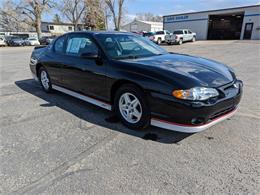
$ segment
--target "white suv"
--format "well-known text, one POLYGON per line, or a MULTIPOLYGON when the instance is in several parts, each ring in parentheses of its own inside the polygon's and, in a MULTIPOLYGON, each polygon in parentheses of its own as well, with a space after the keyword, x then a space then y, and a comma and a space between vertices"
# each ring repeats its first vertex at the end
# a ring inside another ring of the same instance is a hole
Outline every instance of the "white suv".
POLYGON ((166 43, 170 45, 176 43, 180 45, 184 42, 190 41, 195 42, 196 40, 196 33, 193 32, 188 29, 178 29, 180 30, 175 30, 172 35, 167 35, 165 38, 166 43))
POLYGON ((166 35, 170 35, 170 32, 166 30, 161 30, 163 31, 157 31, 154 36, 154 40, 153 41, 158 44, 160 45, 161 43, 165 42, 165 39, 166 35))
POLYGON ((7 45, 4 38, 0 37, 0 46, 7 46, 7 45))

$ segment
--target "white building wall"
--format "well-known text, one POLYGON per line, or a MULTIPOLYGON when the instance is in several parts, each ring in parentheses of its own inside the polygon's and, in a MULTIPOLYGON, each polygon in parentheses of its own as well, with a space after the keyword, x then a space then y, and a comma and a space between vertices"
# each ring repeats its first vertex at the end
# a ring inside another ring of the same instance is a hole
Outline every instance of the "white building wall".
POLYGON ((50 32, 54 34, 58 34, 70 32, 74 31, 74 26, 64 25, 50 25, 48 26, 53 26, 54 28, 54 30, 49 29, 50 32), (70 26, 71 30, 69 30, 69 28, 70 26))
POLYGON ((241 37, 241 39, 243 39, 245 27, 246 23, 254 23, 253 28, 252 35, 251 39, 254 40, 260 40, 260 6, 256 7, 248 8, 245 10, 245 14, 243 22, 241 37))
POLYGON ((150 30, 151 32, 162 31, 163 29, 163 24, 151 24, 151 29, 150 30))
POLYGON ((137 22, 136 20, 132 22, 123 26, 122 25, 122 30, 125 30, 129 32, 138 31, 138 32, 143 31, 151 31, 151 26, 152 25, 148 24, 138 21, 137 22))
POLYGON ((174 16, 166 17, 164 19, 164 30, 168 30, 171 32, 172 32, 177 29, 189 29, 192 31, 197 33, 197 39, 201 40, 206 39, 207 39, 208 23, 208 14, 202 13, 200 14, 191 14, 174 16))
POLYGON ((74 26, 72 25, 68 25, 66 24, 62 25, 52 24, 46 23, 42 23, 41 28, 43 33, 44 32, 49 32, 53 34, 61 34, 69 32, 74 31, 74 26), (50 28, 50 26, 53 26, 54 28, 52 31, 50 28), (71 27, 71 30, 69 30, 69 27, 71 27))
POLYGON ((164 30, 168 30, 172 32, 177 29, 189 29, 197 33, 197 39, 205 40, 207 39, 208 29, 208 24, 209 16, 212 15, 230 14, 234 13, 243 12, 245 13, 243 24, 241 32, 241 39, 243 39, 245 24, 248 23, 253 22, 254 24, 252 35, 251 39, 260 39, 260 6, 255 6, 236 9, 238 8, 223 10, 213 11, 198 13, 193 13, 181 15, 164 16, 164 30))

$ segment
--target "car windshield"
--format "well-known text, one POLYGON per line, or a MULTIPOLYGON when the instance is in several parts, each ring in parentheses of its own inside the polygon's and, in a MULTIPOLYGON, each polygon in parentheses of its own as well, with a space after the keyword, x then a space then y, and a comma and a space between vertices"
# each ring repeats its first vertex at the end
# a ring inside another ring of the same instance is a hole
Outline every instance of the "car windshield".
POLYGON ((183 31, 179 30, 175 31, 174 30, 173 34, 183 34, 183 31))
POLYGON ((152 56, 165 54, 168 52, 152 42, 142 37, 137 35, 123 34, 97 34, 95 36, 108 56, 114 59, 128 59, 126 58, 132 59, 152 56))

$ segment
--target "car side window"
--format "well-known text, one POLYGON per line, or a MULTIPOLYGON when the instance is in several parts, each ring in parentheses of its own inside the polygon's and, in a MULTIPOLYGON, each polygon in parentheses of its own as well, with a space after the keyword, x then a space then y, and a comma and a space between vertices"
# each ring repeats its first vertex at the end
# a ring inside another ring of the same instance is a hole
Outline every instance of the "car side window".
POLYGON ((163 35, 164 33, 164 31, 158 31, 157 30, 156 35, 163 35))
POLYGON ((184 34, 188 34, 189 33, 185 30, 184 29, 184 34))
POLYGON ((86 53, 98 53, 98 48, 94 42, 88 37, 80 35, 79 36, 75 35, 68 38, 67 46, 66 50, 66 54, 68 55, 75 56, 81 56, 81 54, 86 53))
POLYGON ((55 43, 54 48, 55 53, 61 54, 64 53, 64 46, 66 38, 67 37, 63 36, 59 38, 58 38, 55 43))
POLYGON ((189 34, 193 34, 192 33, 189 29, 188 32, 189 34))

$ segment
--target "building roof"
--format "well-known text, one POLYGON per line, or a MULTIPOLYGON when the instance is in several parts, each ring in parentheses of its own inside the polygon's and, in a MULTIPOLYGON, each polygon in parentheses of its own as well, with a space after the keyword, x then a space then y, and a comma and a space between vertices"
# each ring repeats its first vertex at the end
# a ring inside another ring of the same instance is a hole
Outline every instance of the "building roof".
POLYGON ((222 11, 229 10, 240 9, 247 8, 256 7, 260 7, 260 4, 256 4, 256 5, 243 6, 239 7, 226 8, 222 9, 212 10, 203 11, 193 12, 180 13, 176 14, 172 14, 163 16, 163 17, 172 16, 184 15, 191 14, 205 13, 209 12, 222 11))
POLYGON ((141 22, 146 24, 155 25, 159 25, 163 26, 163 22, 158 22, 146 21, 135 19, 133 21, 127 24, 123 25, 124 26, 128 25, 134 22, 141 22))
POLYGON ((138 20, 134 20, 137 21, 142 22, 147 24, 156 25, 163 25, 163 22, 158 22, 148 21, 138 20))

